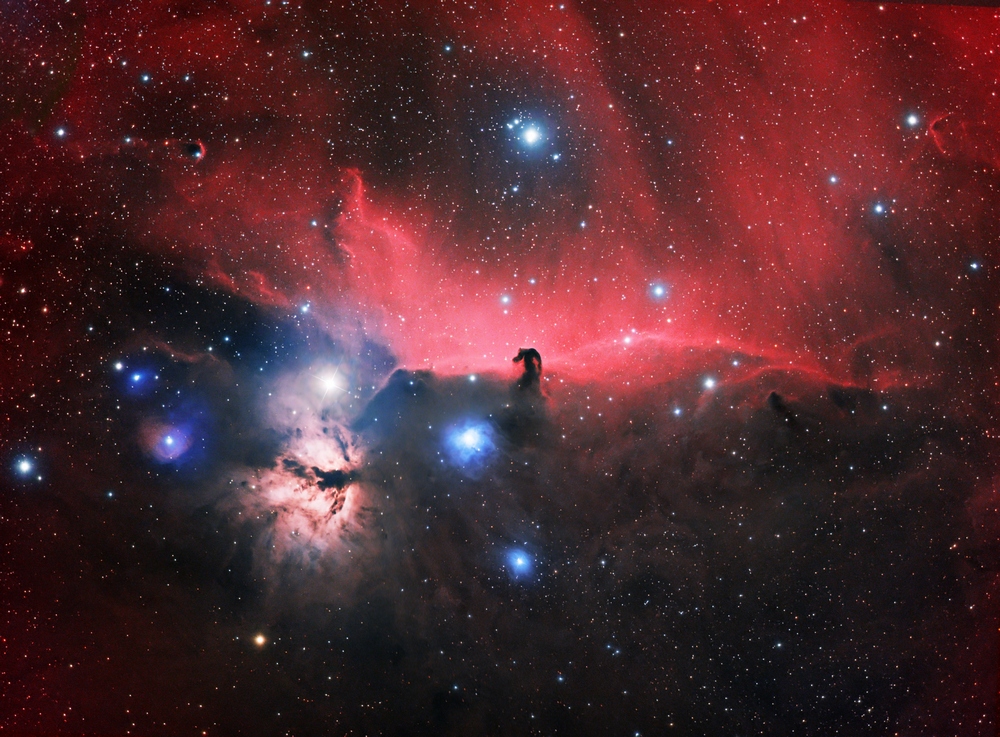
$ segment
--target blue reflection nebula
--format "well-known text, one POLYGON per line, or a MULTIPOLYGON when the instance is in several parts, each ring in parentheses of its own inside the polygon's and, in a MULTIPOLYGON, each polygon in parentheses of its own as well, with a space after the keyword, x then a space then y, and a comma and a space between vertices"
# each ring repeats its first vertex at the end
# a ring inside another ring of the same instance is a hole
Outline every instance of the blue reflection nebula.
POLYGON ((148 364, 140 366, 130 366, 125 362, 117 361, 113 366, 117 384, 124 395, 134 397, 142 397, 155 392, 160 385, 160 377, 156 368, 148 364))
POLYGON ((512 577, 517 578, 524 577, 530 575, 533 569, 533 557, 522 549, 516 548, 508 551, 506 558, 508 571, 512 577))
POLYGON ((152 449, 152 454, 156 460, 166 463, 178 460, 192 447, 192 434, 189 428, 181 426, 169 426, 162 429, 152 449))
POLYGON ((446 447, 448 456, 453 464, 469 470, 474 469, 487 462, 493 454, 496 448, 493 428, 489 423, 478 421, 470 421, 452 428, 446 433, 446 447))

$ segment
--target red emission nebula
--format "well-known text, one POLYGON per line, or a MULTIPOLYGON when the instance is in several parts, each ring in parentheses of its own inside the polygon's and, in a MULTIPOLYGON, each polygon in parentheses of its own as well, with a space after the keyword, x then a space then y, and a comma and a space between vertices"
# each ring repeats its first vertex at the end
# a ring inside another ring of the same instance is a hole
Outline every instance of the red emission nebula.
POLYGON ((0 733, 20 734, 995 735, 998 727, 998 345, 1000 202, 1000 12, 987 6, 859 2, 319 2, 6 2, 0 13, 0 544, 0 733))

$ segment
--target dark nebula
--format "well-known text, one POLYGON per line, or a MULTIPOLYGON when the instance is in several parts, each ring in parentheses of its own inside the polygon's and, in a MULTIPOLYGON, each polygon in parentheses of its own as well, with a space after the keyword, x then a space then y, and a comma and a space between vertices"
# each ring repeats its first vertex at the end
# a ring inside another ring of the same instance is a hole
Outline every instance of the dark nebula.
POLYGON ((523 363, 523 373, 518 382, 519 388, 530 390, 537 390, 540 385, 540 381, 542 366, 541 356, 537 350, 533 348, 525 349, 523 347, 513 359, 514 363, 523 363))
POLYGON ((1000 425, 998 244, 1000 240, 1000 13, 987 7, 855 2, 464 3, 69 2, 0 5, 0 609, 0 732, 15 735, 918 735, 997 735, 1000 425))

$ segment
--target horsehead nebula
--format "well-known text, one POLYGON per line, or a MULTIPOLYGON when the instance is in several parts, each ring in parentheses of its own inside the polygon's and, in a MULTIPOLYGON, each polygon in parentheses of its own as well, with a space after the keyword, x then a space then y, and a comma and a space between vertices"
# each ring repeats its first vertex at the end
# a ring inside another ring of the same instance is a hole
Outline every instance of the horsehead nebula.
POLYGON ((56 5, 5 5, 0 174, 2 504, 8 674, 0 693, 0 727, 17 734, 816 734, 995 735, 997 722, 997 356, 998 108, 994 54, 1000 19, 988 6, 865 2, 499 3, 148 2, 135 7, 75 0, 56 5))

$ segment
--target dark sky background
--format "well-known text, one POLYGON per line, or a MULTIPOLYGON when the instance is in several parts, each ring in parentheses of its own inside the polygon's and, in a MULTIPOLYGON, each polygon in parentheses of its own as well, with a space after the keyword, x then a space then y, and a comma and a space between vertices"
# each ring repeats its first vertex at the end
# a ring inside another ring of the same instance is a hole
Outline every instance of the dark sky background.
POLYGON ((994 8, 884 3, 672 2, 27 2, 0 5, 0 734, 28 735, 996 735, 997 724, 1000 429, 998 243, 1000 232, 1000 16, 994 8), (511 362, 520 348, 536 348, 542 361, 511 362))

